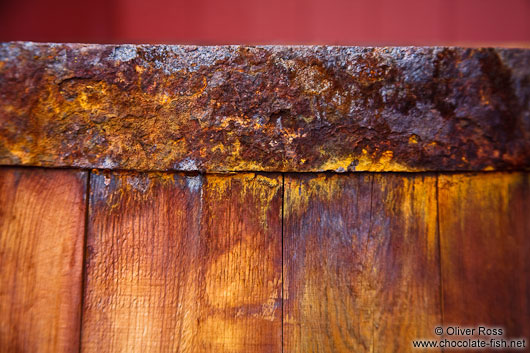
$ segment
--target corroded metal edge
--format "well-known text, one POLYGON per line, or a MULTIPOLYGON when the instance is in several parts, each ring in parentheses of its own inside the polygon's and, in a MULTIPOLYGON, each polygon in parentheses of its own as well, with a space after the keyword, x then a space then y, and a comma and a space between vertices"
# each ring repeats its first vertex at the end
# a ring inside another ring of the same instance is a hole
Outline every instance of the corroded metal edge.
POLYGON ((14 42, 0 44, 0 164, 57 167, 65 166, 86 168, 223 172, 228 171, 414 171, 503 170, 526 169, 530 168, 530 51, 525 49, 478 49, 447 47, 399 47, 383 48, 315 46, 209 47, 150 45, 97 45, 14 42))

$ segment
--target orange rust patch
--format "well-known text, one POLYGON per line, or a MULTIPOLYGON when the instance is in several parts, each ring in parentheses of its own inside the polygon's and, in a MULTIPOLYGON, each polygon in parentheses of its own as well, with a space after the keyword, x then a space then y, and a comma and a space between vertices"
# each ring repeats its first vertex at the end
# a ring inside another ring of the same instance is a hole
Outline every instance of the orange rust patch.
POLYGON ((507 49, 422 48, 273 47, 222 47, 55 45, 27 43, 8 43, 0 46, 0 96, 0 163, 43 166, 71 166, 106 169, 131 169, 145 171, 201 171, 216 172, 239 171, 395 171, 525 169, 530 165, 530 131, 524 119, 528 112, 527 74, 528 50, 507 49))

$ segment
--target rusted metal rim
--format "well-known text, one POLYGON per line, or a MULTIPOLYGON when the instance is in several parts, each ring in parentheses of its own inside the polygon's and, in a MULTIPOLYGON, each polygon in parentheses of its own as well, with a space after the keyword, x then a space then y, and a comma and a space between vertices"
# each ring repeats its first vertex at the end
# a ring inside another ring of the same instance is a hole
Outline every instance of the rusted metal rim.
POLYGON ((395 171, 522 170, 530 168, 530 51, 525 49, 430 47, 368 48, 364 47, 282 46, 249 47, 237 46, 207 47, 152 45, 117 45, 51 44, 15 42, 0 44, 0 165, 16 165, 169 171, 281 171, 285 172, 344 171, 395 171))

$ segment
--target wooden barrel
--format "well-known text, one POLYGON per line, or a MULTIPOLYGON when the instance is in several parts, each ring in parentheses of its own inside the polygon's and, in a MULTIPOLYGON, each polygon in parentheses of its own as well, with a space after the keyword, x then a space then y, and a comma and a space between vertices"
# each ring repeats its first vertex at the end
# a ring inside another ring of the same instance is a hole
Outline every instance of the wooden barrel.
POLYGON ((0 352, 388 352, 433 351, 488 343, 485 347, 524 348, 530 333, 530 51, 521 49, 316 47, 222 47, 44 44, 19 42, 0 44, 0 348, 0 352))

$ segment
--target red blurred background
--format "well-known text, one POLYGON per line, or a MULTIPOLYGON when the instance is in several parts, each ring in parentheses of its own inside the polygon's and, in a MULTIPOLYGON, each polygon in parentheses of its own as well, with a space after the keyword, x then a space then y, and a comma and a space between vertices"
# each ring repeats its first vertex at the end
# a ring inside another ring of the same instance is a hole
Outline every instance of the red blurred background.
POLYGON ((530 0, 265 0, 96 0, 86 1, 64 0, 0 0, 0 41, 21 40, 65 42, 212 44, 318 44, 367 45, 483 45, 528 46, 530 42, 530 0))

